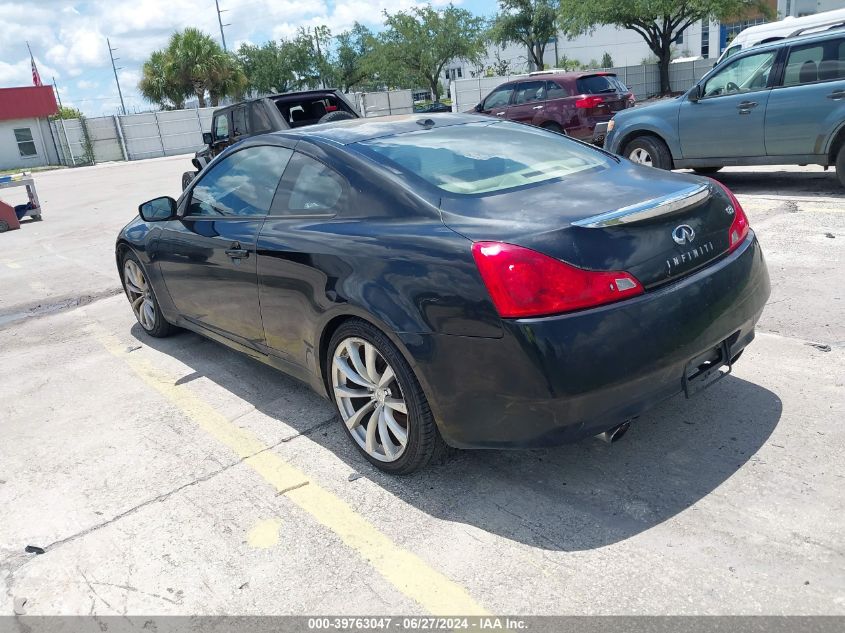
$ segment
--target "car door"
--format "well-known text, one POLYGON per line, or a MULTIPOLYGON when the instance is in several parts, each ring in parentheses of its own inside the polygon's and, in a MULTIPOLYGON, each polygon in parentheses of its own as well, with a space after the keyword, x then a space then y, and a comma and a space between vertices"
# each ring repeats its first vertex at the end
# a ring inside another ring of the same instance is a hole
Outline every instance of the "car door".
POLYGON ((824 154, 827 150, 826 143, 832 134, 845 119, 845 38, 836 38, 807 44, 792 46, 787 53, 783 78, 779 85, 773 89, 767 105, 765 139, 767 154, 773 156, 824 154))
POLYGON ((186 319, 253 348, 264 342, 264 336, 258 305, 256 240, 292 151, 284 147, 263 145, 247 147, 226 156, 202 173, 180 199, 179 218, 163 224, 155 246, 156 258, 168 292, 179 313, 186 319))
POLYGON ((250 136, 250 131, 248 107, 245 103, 241 105, 235 106, 232 110, 232 120, 231 135, 232 143, 236 142, 241 139, 250 136))
POLYGON ((514 92, 514 84, 506 84, 498 87, 489 94, 480 105, 480 112, 489 115, 504 118, 514 92))
POLYGON ((543 111, 546 100, 546 80, 535 81, 520 81, 516 86, 512 103, 506 110, 506 118, 513 121, 531 124, 538 124, 544 122, 543 111))
POLYGON ((330 246, 320 240, 321 225, 331 222, 349 198, 350 188, 345 178, 327 164, 301 152, 295 152, 286 169, 271 209, 258 240, 258 269, 260 306, 268 351, 296 366, 313 366, 315 350, 311 349, 310 342, 313 326, 321 302, 331 284, 324 270, 333 266, 336 260, 330 246))
POLYGON ((684 158, 712 158, 717 159, 765 156, 764 129, 767 102, 771 91, 770 85, 778 51, 768 50, 739 57, 728 63, 700 84, 701 93, 700 100, 692 101, 686 96, 681 98, 678 125, 680 144, 684 158))
POLYGON ((212 124, 212 142, 210 147, 212 156, 216 156, 231 144, 230 132, 232 128, 231 121, 231 108, 215 114, 212 124))

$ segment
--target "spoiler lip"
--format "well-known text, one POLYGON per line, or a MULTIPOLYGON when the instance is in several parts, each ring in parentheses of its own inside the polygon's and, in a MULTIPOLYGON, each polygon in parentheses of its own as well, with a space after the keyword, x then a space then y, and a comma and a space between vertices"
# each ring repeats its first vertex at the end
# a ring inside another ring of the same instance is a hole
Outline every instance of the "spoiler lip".
POLYGON ((623 224, 631 224, 670 214, 703 203, 712 196, 712 186, 708 184, 699 184, 676 192, 603 213, 578 220, 571 221, 571 225, 586 228, 603 228, 623 224))

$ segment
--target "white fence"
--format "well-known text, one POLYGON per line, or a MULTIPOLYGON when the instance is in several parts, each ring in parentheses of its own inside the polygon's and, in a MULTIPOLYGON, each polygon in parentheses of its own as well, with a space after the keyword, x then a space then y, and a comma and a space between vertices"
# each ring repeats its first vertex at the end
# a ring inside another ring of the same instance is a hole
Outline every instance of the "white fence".
MULTIPOLYGON (((504 76, 454 80, 451 85, 454 111, 461 112, 470 110, 484 98, 495 87, 510 80, 526 77, 526 75, 510 75, 504 76)), ((660 92, 659 70, 656 64, 645 65, 609 68, 602 71, 615 73, 631 90, 637 99, 641 100, 660 92)), ((670 83, 673 91, 685 91, 714 66, 716 60, 710 59, 670 64, 670 83)))
MULTIPOLYGON (((202 133, 211 131, 211 121, 214 108, 201 108, 116 116, 58 120, 51 123, 60 163, 67 165, 77 165, 111 161, 132 160, 192 153, 203 148, 202 133)), ((412 92, 408 89, 387 92, 349 94, 353 104, 364 117, 376 117, 394 114, 407 114, 413 112, 412 92)))

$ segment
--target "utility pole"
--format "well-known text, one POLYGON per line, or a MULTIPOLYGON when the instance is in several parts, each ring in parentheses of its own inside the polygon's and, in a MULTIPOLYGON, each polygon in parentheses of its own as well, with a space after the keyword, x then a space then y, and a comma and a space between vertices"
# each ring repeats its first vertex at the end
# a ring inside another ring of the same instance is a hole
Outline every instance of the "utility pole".
POLYGON ((231 24, 223 24, 221 14, 228 10, 221 10, 219 6, 219 0, 215 0, 217 14, 220 31, 222 43, 224 51, 228 52, 225 37, 224 30, 223 26, 228 26, 231 24))
POLYGON ((109 39, 107 37, 107 45, 108 45, 111 62, 118 91, 121 104, 121 108, 123 115, 126 115, 126 110, 119 82, 117 73, 117 69, 115 65, 115 59, 117 59, 113 57, 113 51, 119 50, 111 47, 109 39))

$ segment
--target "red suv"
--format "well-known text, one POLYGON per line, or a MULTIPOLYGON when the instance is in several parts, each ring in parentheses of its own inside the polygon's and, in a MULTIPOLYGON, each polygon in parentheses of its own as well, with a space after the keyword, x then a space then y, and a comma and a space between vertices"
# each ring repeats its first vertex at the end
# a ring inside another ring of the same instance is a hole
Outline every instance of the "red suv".
POLYGON ((615 74, 604 72, 538 72, 521 79, 502 84, 489 93, 485 99, 474 108, 475 112, 534 125, 566 134, 575 138, 599 144, 603 143, 606 124, 616 112, 634 106, 635 96, 615 74), (604 122, 597 131, 596 125, 604 122))

